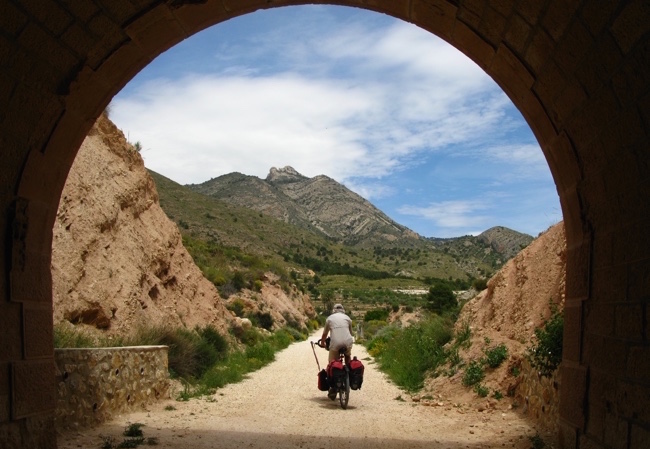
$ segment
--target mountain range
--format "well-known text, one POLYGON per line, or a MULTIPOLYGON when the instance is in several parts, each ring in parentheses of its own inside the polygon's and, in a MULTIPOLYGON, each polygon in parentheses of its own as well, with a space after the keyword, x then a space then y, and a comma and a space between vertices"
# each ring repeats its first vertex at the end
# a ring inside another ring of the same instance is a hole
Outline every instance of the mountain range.
POLYGON ((394 221, 366 200, 331 178, 321 175, 309 178, 299 173, 291 166, 280 168, 271 168, 268 176, 264 179, 239 173, 231 173, 212 179, 201 184, 187 186, 195 191, 227 202, 249 208, 297 226, 320 234, 335 241, 348 245, 364 244, 369 245, 380 244, 401 239, 418 238, 417 234, 394 221))
POLYGON ((281 256, 286 260, 301 260, 305 257, 343 265, 356 266, 409 278, 437 278, 465 280, 482 277, 494 272, 533 240, 532 236, 503 227, 494 227, 477 236, 470 235, 453 238, 425 238, 393 220, 369 202, 329 177, 321 175, 310 178, 301 174, 291 167, 272 168, 265 179, 238 173, 230 173, 202 183, 182 186, 156 173, 151 173, 158 188, 162 208, 179 226, 184 235, 191 235, 217 242, 221 245, 239 247, 268 258, 281 256))

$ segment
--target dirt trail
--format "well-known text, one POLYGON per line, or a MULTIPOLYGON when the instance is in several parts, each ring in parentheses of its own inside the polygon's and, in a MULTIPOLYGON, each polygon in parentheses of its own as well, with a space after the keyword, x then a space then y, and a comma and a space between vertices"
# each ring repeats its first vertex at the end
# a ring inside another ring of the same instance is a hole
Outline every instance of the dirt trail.
MULTIPOLYGON (((296 343, 278 354, 275 362, 254 373, 246 381, 222 388, 211 398, 179 402, 174 400, 160 401, 144 411, 120 416, 97 428, 60 434, 58 441, 59 449, 100 448, 103 442, 102 436, 112 436, 118 444, 123 440, 122 432, 128 423, 142 423, 145 437, 157 437, 159 448, 262 448, 267 449, 293 447, 306 449, 381 448, 505 448, 527 449, 532 446, 528 437, 536 434, 533 426, 507 407, 505 400, 501 409, 490 409, 480 412, 476 409, 442 402, 427 406, 409 401, 409 396, 391 383, 378 370, 361 345, 355 345, 353 352, 367 365, 362 390, 352 392, 347 410, 342 410, 338 402, 329 400, 325 393, 317 390, 317 368, 309 342, 318 338, 320 332, 314 334, 308 341, 296 343), (164 410, 168 406, 173 406, 176 410, 164 410)), ((326 350, 316 348, 322 367, 326 361, 326 350)))

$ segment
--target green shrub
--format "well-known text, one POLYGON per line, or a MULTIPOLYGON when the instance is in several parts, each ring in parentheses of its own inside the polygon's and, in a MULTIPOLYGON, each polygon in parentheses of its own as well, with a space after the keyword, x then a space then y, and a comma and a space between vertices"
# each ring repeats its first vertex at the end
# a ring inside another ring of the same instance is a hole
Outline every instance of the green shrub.
POLYGON ((364 322, 373 321, 384 321, 388 318, 389 314, 389 310, 381 308, 383 309, 375 309, 367 311, 364 316, 364 322))
POLYGON ((227 307, 227 309, 233 312, 236 316, 240 318, 244 316, 244 310, 245 306, 242 300, 241 299, 237 299, 230 303, 227 307))
POLYGON ((145 424, 137 423, 133 423, 128 426, 124 429, 123 435, 129 437, 139 437, 143 436, 143 433, 142 428, 145 424))
POLYGON ((381 367, 396 384, 412 392, 421 388, 427 371, 435 369, 445 361, 445 354, 442 346, 451 339, 451 324, 440 317, 436 316, 426 321, 423 321, 403 329, 391 326, 382 330, 369 344, 369 351, 375 354, 381 367))
POLYGON ((528 348, 527 355, 532 366, 540 372, 542 376, 550 377, 560 364, 562 360, 563 330, 563 314, 555 308, 550 318, 546 321, 542 327, 535 330, 536 343, 528 348))
POLYGON ((257 292, 260 292, 263 286, 264 285, 262 281, 258 279, 256 279, 253 283, 253 290, 257 292))
POLYGON ((476 279, 472 282, 472 286, 475 290, 480 291, 485 290, 487 287, 487 279, 481 278, 477 279, 476 279))
POLYGON ((485 375, 483 369, 482 364, 478 361, 472 360, 468 366, 465 370, 462 380, 463 385, 468 386, 472 386, 477 384, 482 381, 485 375))
POLYGON ((489 389, 481 384, 479 383, 478 383, 474 385, 474 390, 480 398, 481 397, 487 397, 489 393, 489 389))
POLYGON ((241 291, 246 285, 246 281, 244 276, 242 272, 238 271, 236 271, 233 275, 231 280, 232 284, 232 285, 236 291, 241 291))
POLYGON ((455 340, 454 344, 460 347, 467 349, 471 346, 471 329, 468 322, 465 322, 455 336, 455 340))
POLYGON ((497 368, 506 360, 508 356, 508 352, 507 348, 505 344, 501 344, 494 347, 489 348, 485 350, 485 357, 484 362, 491 368, 497 368))
POLYGON ((448 311, 452 311, 457 308, 458 304, 455 296, 451 288, 446 285, 438 283, 430 288, 426 298, 428 302, 428 308, 433 311, 440 314, 448 311))
POLYGON ((253 315, 249 315, 249 319, 255 324, 262 328, 267 330, 271 330, 274 324, 274 320, 269 312, 258 312, 253 315))

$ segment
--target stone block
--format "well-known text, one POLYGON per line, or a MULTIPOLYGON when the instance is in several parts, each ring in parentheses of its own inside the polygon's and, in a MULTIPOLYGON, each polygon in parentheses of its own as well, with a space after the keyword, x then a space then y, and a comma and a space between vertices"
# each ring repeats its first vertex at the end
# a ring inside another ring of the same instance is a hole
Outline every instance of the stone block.
POLYGON ((523 55, 532 32, 531 26, 518 14, 513 14, 508 21, 507 28, 504 38, 505 42, 519 55, 523 55))
POLYGON ((32 361, 17 362, 12 365, 12 383, 13 387, 12 408, 12 419, 19 419, 41 413, 54 412, 56 401, 56 389, 54 373, 54 365, 52 360, 38 360, 32 361))
POLYGON ((57 40, 52 38, 50 34, 38 26, 30 23, 25 28, 18 37, 17 44, 26 49, 37 59, 56 69, 57 77, 62 80, 69 76, 71 69, 75 67, 79 62, 77 58, 70 50, 66 48, 57 40))
POLYGON ((458 11, 458 18, 467 25, 474 30, 478 30, 484 10, 486 7, 486 2, 479 0, 467 0, 462 3, 458 11))
POLYGON ((600 34, 610 21, 612 15, 620 3, 620 0, 601 0, 598 2, 589 2, 583 3, 581 10, 579 12, 580 16, 591 34, 595 36, 600 34))
POLYGON ((62 42, 75 51, 75 53, 84 55, 89 53, 99 39, 99 37, 94 37, 87 32, 85 28, 75 23, 68 28, 61 37, 62 42))
MULTIPOLYGON (((543 106, 537 97, 532 91, 528 91, 526 95, 517 106, 531 128, 537 139, 540 143, 545 152, 547 147, 557 136, 557 131, 543 106)), ((567 187, 556 181, 558 188, 567 187)), ((557 176, 557 170, 553 175, 557 176)))
POLYGON ((548 5, 542 19, 542 25, 553 38, 555 41, 559 41, 564 34, 567 27, 569 26, 580 3, 578 1, 556 0, 552 0, 548 5))
POLYGON ((0 30, 2 30, 9 36, 16 37, 25 26, 28 20, 29 20, 26 14, 11 3, 7 2, 2 2, 0 5, 0 30))
POLYGON ((587 334, 595 334, 603 336, 613 336, 615 327, 615 315, 616 305, 611 302, 613 298, 605 298, 601 301, 597 302, 593 299, 584 302, 583 309, 583 332, 587 334))
MULTIPOLYGON (((375 11, 379 11, 397 18, 403 19, 410 22, 409 15, 415 1, 407 2, 397 2, 388 0, 362 0, 363 7, 375 11)), ((274 3, 291 5, 295 5, 295 1, 291 0, 282 0, 274 3)), ((432 0, 436 3, 451 3, 446 0, 432 0)))
POLYGON ((575 242, 575 246, 569 247, 568 233, 567 235, 567 263, 566 286, 566 296, 570 299, 575 299, 588 298, 590 295, 590 259, 591 247, 589 243, 591 237, 585 237, 582 242, 575 242))
POLYGON ((491 71, 493 77, 503 88, 515 104, 520 104, 523 100, 527 98, 534 81, 532 76, 525 67, 516 55, 515 55, 504 45, 500 45, 492 62, 491 71))
POLYGON ((555 109, 561 120, 565 117, 570 117, 574 111, 580 108, 587 98, 587 94, 582 87, 576 80, 568 83, 562 93, 556 99, 554 103, 555 109))
POLYGON ((11 303, 0 301, 0 329, 2 329, 2 338, 0 341, 0 361, 4 362, 22 359, 22 305, 17 303, 11 303))
POLYGON ((79 19, 84 23, 89 23, 93 17, 97 17, 100 10, 98 6, 93 2, 79 2, 72 0, 65 1, 65 5, 67 9, 71 14, 79 19))
POLYGON ((429 30, 447 41, 452 41, 452 34, 456 20, 457 8, 453 5, 446 1, 417 1, 413 3, 411 10, 411 20, 422 24, 426 24, 425 29, 429 30))
POLYGON ((228 14, 221 1, 208 1, 203 4, 188 4, 176 7, 172 6, 172 13, 177 19, 188 33, 196 32, 215 24, 223 21, 228 18, 228 14))
POLYGON ((595 438, 600 441, 603 441, 605 434, 605 425, 606 409, 603 403, 590 400, 592 397, 590 391, 587 414, 588 418, 586 421, 585 429, 585 433, 595 438))
POLYGON ((118 23, 126 23, 136 15, 139 11, 134 5, 133 3, 127 0, 114 0, 114 1, 102 3, 102 8, 106 15, 114 20, 118 23))
POLYGON ((0 363, 0 423, 6 422, 10 420, 11 413, 10 406, 11 389, 10 378, 10 364, 6 363, 0 363))
POLYGON ((484 69, 487 69, 491 64, 495 54, 494 48, 490 45, 466 25, 461 22, 457 22, 454 28, 453 37, 453 44, 458 48, 477 64, 484 69))
POLYGON ((607 337, 592 333, 587 333, 585 330, 585 334, 582 359, 584 363, 589 364, 590 368, 596 370, 603 371, 616 376, 624 376, 626 369, 628 352, 626 343, 612 337, 607 337))
POLYGON ((568 301, 565 303, 564 316, 563 353, 563 360, 568 360, 577 363, 580 361, 582 345, 582 307, 583 301, 577 300, 568 301))
POLYGON ((567 73, 573 73, 577 67, 581 64, 586 54, 592 46, 593 41, 592 37, 584 25, 579 21, 573 21, 570 25, 557 47, 554 55, 554 59, 560 69, 567 73))
POLYGON ((51 359, 53 356, 53 324, 52 309, 49 304, 39 305, 25 304, 23 311, 24 345, 25 356, 27 359, 40 358, 47 358, 51 359))
POLYGON ((629 421, 622 419, 616 414, 608 412, 605 417, 604 430, 604 438, 603 440, 605 444, 614 449, 628 449, 629 431, 629 421))
POLYGON ((515 9, 529 24, 534 25, 539 22, 543 12, 544 4, 540 2, 521 2, 517 1, 519 2, 515 2, 515 9))
POLYGON ((627 288, 627 298, 632 301, 646 303, 650 302, 650 260, 640 260, 628 265, 628 271, 627 275, 628 279, 627 288))
POLYGON ((54 417, 53 413, 45 413, 39 415, 31 416, 25 419, 25 433, 23 439, 24 443, 24 447, 30 447, 42 449, 57 449, 56 438, 56 433, 54 425, 54 417))
POLYGON ((542 29, 536 29, 532 30, 533 36, 526 49, 525 56, 525 60, 528 64, 536 73, 540 72, 542 68, 551 57, 554 47, 554 43, 551 37, 542 29))
POLYGON ((564 132, 562 133, 549 144, 545 153, 547 161, 552 168, 557 181, 574 182, 582 178, 580 167, 578 163, 578 159, 572 144, 564 132))
POLYGON ((602 441, 595 438, 594 436, 582 434, 579 438, 579 449, 603 449, 602 441))
POLYGON ((537 78, 533 90, 538 96, 541 103, 548 112, 549 116, 552 120, 556 128, 560 128, 559 124, 562 120, 553 109, 555 100, 566 87, 567 83, 565 76, 553 61, 548 61, 537 73, 537 78))
POLYGON ((24 449, 23 440, 21 434, 20 423, 16 422, 0 422, 0 442, 2 442, 2 449, 24 449))
POLYGON ((570 448, 577 448, 578 430, 575 426, 570 423, 560 419, 559 426, 559 433, 558 438, 560 447, 569 449, 570 448))
POLYGON ((650 430, 646 427, 636 424, 632 424, 631 428, 631 432, 629 446, 626 448, 633 449, 646 449, 650 447, 650 430))
MULTIPOLYGON (((644 329, 646 318, 646 304, 622 304, 616 306, 615 336, 630 341, 636 341, 640 342, 646 338, 644 329)), ((650 378, 650 371, 648 375, 650 378)))
POLYGON ((627 359, 627 378, 633 381, 643 382, 650 379, 650 347, 646 346, 634 346, 629 348, 629 353, 627 359))
POLYGON ((479 28, 479 33, 490 43, 495 47, 499 47, 503 42, 507 24, 507 18, 502 15, 496 10, 489 6, 485 8, 479 28))
POLYGON ((65 29, 70 25, 72 18, 64 8, 56 2, 52 0, 23 0, 21 5, 33 18, 53 34, 58 36, 62 34, 65 29))
MULTIPOLYGON (((137 73, 149 63, 149 59, 139 46, 130 41, 126 42, 122 41, 118 46, 112 48, 110 52, 102 55, 105 59, 102 59, 95 66, 89 64, 92 69, 97 71, 97 76, 104 80, 110 84, 115 83, 122 86, 129 82, 137 73)), ((90 126, 93 126, 91 121, 90 126)))
POLYGON ((646 384, 640 384, 632 381, 624 380, 619 380, 616 385, 616 396, 615 409, 622 418, 639 422, 650 423, 650 409, 647 407, 650 400, 650 387, 646 384))
MULTIPOLYGON (((648 272, 650 261, 643 260, 650 252, 650 239, 645 238, 644 232, 647 232, 647 221, 643 219, 637 221, 636 217, 630 216, 636 212, 632 211, 626 212, 621 211, 616 217, 619 221, 619 232, 613 235, 613 254, 611 258, 613 263, 628 264, 628 286, 627 290, 628 298, 638 300, 648 297, 648 292, 649 286, 647 282, 643 284, 648 278, 648 272)), ((638 192, 643 189, 638 189, 637 192, 631 192, 628 201, 636 199, 635 203, 629 204, 632 208, 637 201, 645 201, 638 192)))
POLYGON ((562 385, 560 393, 560 418, 562 422, 576 429, 583 429, 585 422, 585 411, 583 407, 586 395, 587 373, 587 368, 573 363, 564 362, 560 367, 562 381, 562 385))
POLYGON ((186 38, 186 34, 175 19, 166 5, 161 4, 153 8, 145 15, 141 16, 130 24, 125 28, 127 35, 141 47, 145 53, 155 55, 159 54, 186 38))
POLYGON ((611 31, 623 53, 628 53, 632 48, 647 32, 647 24, 650 23, 650 7, 646 0, 633 0, 626 3, 614 21, 611 27, 611 31))
POLYGON ((46 303, 51 300, 51 278, 49 275, 49 261, 44 259, 41 254, 27 253, 27 258, 30 262, 25 271, 12 271, 10 274, 11 298, 15 301, 26 302, 39 302, 46 303), (38 277, 33 273, 39 273, 38 277))

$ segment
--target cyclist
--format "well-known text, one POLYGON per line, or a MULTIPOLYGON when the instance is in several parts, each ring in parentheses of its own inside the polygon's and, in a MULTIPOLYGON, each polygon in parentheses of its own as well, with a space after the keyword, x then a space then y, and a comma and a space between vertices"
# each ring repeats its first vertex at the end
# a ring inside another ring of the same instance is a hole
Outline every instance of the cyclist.
MULTIPOLYGON (((354 341, 352 334, 352 323, 350 317, 345 314, 344 307, 340 304, 335 304, 331 315, 327 318, 321 340, 320 341, 322 347, 326 345, 326 339, 329 333, 330 338, 328 362, 338 359, 340 349, 345 347, 345 352, 344 356, 346 365, 350 364, 352 345, 354 341)), ((331 400, 336 397, 336 389, 330 389, 328 396, 331 400)))
POLYGON ((321 340, 321 345, 325 345, 326 337, 330 334, 329 356, 328 361, 336 360, 339 356, 339 350, 345 347, 345 361, 348 365, 350 361, 352 345, 354 341, 352 334, 352 323, 350 317, 345 314, 344 307, 340 304, 335 304, 331 315, 327 318, 321 340))

